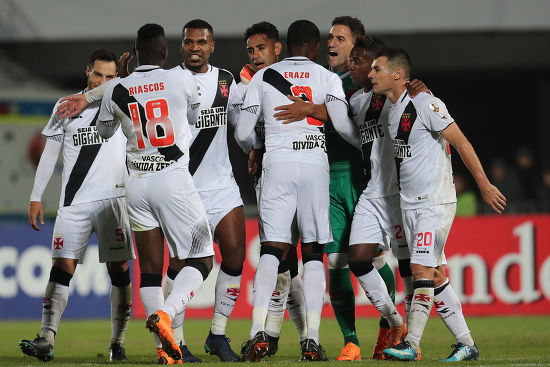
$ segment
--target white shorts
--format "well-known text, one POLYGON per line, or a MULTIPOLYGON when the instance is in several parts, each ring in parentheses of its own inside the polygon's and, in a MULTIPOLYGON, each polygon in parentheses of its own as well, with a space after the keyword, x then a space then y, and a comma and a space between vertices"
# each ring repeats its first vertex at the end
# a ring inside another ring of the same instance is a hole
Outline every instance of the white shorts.
POLYGON ((349 242, 350 246, 357 244, 378 244, 381 249, 389 252, 391 243, 391 251, 397 259, 408 259, 410 255, 402 222, 399 193, 388 197, 367 199, 365 195, 361 195, 355 208, 352 222, 349 242))
POLYGON ((436 267, 445 264, 444 247, 453 222, 456 210, 456 203, 451 203, 416 209, 412 209, 402 210, 405 229, 405 234, 408 240, 411 259, 411 263, 418 264, 430 267, 436 267))
POLYGON ((199 196, 206 212, 212 236, 213 235, 217 226, 222 219, 232 210, 243 205, 243 203, 238 186, 234 179, 231 186, 219 190, 199 191, 199 196))
POLYGON ((166 239, 171 257, 177 257, 181 259, 204 257, 214 255, 213 243, 207 218, 202 204, 187 167, 180 167, 165 171, 161 171, 152 175, 142 176, 130 176, 126 185, 129 215, 133 231, 144 231, 161 228, 166 239))
POLYGON ((79 263, 83 263, 86 250, 93 232, 97 233, 99 248, 99 259, 100 263, 123 261, 134 259, 135 257, 125 197, 108 199, 73 205, 59 208, 57 214, 52 241, 52 249, 51 254, 52 258, 59 258, 78 259, 79 263))
MULTIPOLYGON (((299 234, 297 226, 296 216, 295 216, 293 221, 292 222, 292 234, 291 245, 296 246, 299 240, 299 234)), ((256 197, 258 205, 258 213, 259 211, 259 205, 261 193, 261 189, 260 180, 259 178, 255 177, 255 187, 256 197)), ((265 238, 265 235, 263 229, 262 222, 258 220, 259 226, 259 233, 260 241, 265 238)))
POLYGON ((296 220, 302 243, 316 242, 322 244, 332 241, 329 213, 329 172, 327 167, 313 164, 290 162, 275 162, 262 169, 260 200, 258 206, 260 217, 260 225, 263 230, 260 237, 260 242, 272 241, 292 244, 293 240, 293 221, 296 220))

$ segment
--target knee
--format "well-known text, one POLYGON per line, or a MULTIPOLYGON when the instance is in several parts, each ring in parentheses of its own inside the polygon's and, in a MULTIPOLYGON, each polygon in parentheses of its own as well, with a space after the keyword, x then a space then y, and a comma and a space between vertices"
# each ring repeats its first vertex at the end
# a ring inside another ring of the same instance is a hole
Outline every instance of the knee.
POLYGON ((303 252, 302 253, 302 261, 304 265, 308 262, 311 261, 318 261, 323 262, 323 257, 324 253, 323 252, 324 246, 325 245, 321 244, 314 243, 310 245, 305 247, 308 250, 304 251, 304 245, 302 248, 303 252))
POLYGON ((203 280, 206 280, 212 268, 212 257, 207 257, 209 258, 193 259, 187 259, 186 264, 186 266, 192 267, 198 270, 201 274, 203 278, 203 280))
POLYGON ((349 254, 347 253, 329 253, 328 255, 327 253, 327 258, 328 268, 331 269, 344 269, 349 267, 348 263, 349 261, 349 254))

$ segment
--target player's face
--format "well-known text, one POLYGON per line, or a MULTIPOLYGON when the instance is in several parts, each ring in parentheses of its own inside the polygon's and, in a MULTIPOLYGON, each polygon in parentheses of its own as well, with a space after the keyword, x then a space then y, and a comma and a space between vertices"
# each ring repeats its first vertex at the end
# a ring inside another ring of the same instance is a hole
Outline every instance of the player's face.
POLYGON ((370 79, 372 84, 372 88, 375 93, 383 93, 388 91, 392 89, 395 83, 392 69, 388 62, 387 57, 383 56, 375 59, 372 64, 372 70, 368 75, 370 79))
POLYGON ((328 38, 328 64, 335 72, 344 72, 348 70, 348 65, 350 53, 354 45, 354 40, 350 28, 345 25, 334 25, 331 29, 328 38))
POLYGON ((92 89, 97 87, 115 78, 117 74, 116 70, 116 66, 115 62, 111 61, 107 61, 95 60, 92 66, 87 66, 86 73, 88 79, 87 84, 88 89, 92 89))
POLYGON ((281 51, 281 43, 273 40, 262 34, 257 34, 250 36, 247 40, 247 51, 250 64, 253 70, 257 71, 278 61, 278 57, 281 51))
POLYGON ((368 89, 372 86, 368 75, 371 71, 372 59, 369 55, 366 54, 365 49, 361 48, 353 48, 353 49, 350 55, 350 63, 349 65, 350 75, 355 85, 361 85, 368 89))
POLYGON ((203 73, 208 71, 208 64, 210 55, 214 52, 214 41, 212 35, 208 29, 196 28, 185 28, 183 32, 182 39, 181 51, 184 57, 184 63, 187 68, 193 71, 203 73))

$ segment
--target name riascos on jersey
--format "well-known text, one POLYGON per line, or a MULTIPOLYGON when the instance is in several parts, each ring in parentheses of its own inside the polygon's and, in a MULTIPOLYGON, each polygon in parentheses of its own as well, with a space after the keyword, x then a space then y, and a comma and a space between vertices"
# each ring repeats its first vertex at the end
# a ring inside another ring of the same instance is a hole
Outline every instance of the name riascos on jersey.
POLYGON ((363 122, 358 125, 358 129, 361 141, 361 144, 367 144, 377 139, 385 136, 383 130, 382 124, 376 119, 371 119, 363 122))
POLYGON ((323 149, 326 153, 325 138, 325 134, 305 134, 305 140, 292 141, 293 150, 306 150, 318 148, 323 149))
POLYGON ((101 144, 109 140, 101 137, 98 132, 96 126, 90 126, 86 127, 78 128, 76 134, 75 132, 72 136, 73 143, 75 147, 101 144))
POLYGON ((164 84, 163 82, 160 82, 156 83, 152 83, 134 86, 128 88, 129 94, 130 95, 134 95, 142 93, 146 93, 156 91, 160 91, 164 90, 164 84))
POLYGON ((219 127, 227 124, 227 114, 224 106, 214 107, 205 109, 201 109, 197 122, 195 124, 195 128, 199 129, 203 129, 219 127))

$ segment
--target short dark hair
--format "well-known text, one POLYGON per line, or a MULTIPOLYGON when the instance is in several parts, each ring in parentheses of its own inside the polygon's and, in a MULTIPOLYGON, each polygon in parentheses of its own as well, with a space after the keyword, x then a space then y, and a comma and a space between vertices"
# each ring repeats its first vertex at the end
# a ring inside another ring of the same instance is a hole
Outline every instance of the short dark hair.
POLYGON ((299 20, 292 23, 289 27, 287 33, 287 45, 292 46, 307 46, 319 43, 320 39, 320 32, 317 26, 312 22, 308 20, 299 20))
POLYGON ((364 49, 366 54, 373 59, 377 57, 378 55, 385 47, 384 43, 379 39, 373 36, 360 36, 356 38, 354 48, 359 48, 364 49))
POLYGON ((117 57, 116 53, 113 52, 104 48, 101 48, 96 50, 90 55, 88 66, 92 67, 95 61, 98 60, 106 62, 111 62, 111 61, 117 64, 118 57, 117 57))
POLYGON ((388 61, 392 68, 396 68, 399 67, 403 69, 405 79, 409 79, 411 72, 411 63, 410 58, 408 54, 404 49, 396 48, 386 48, 378 53, 377 58, 382 57, 387 57, 388 61))
POLYGON ((195 19, 188 22, 184 25, 182 31, 182 35, 186 28, 199 29, 207 29, 211 34, 213 37, 213 28, 209 23, 204 20, 200 19, 195 19))
POLYGON ((347 26, 350 30, 354 38, 361 36, 365 36, 366 32, 363 23, 358 18, 350 16, 339 16, 334 18, 332 22, 332 26, 339 25, 343 25, 347 26))
POLYGON ((136 43, 135 48, 142 53, 150 54, 156 52, 154 51, 159 51, 159 46, 155 41, 160 38, 165 40, 165 35, 163 27, 160 25, 152 23, 149 23, 144 25, 138 30, 136 39, 136 43))
POLYGON ((273 40, 277 42, 279 41, 279 33, 277 27, 271 23, 266 21, 264 21, 254 24, 245 30, 244 35, 244 39, 245 43, 251 36, 258 34, 263 34, 269 39, 273 40))

